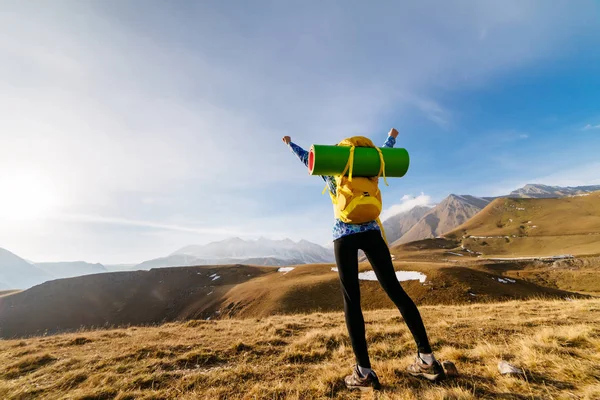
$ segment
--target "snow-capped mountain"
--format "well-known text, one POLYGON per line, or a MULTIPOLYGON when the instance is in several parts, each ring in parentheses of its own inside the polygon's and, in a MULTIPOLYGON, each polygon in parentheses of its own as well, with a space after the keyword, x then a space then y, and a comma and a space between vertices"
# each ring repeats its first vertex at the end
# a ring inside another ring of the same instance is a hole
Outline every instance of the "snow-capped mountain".
POLYGON ((293 260, 299 263, 310 263, 329 262, 333 260, 331 251, 317 244, 304 240, 296 242, 289 239, 279 240, 273 240, 262 238, 255 240, 245 240, 238 238, 233 238, 217 242, 210 243, 206 245, 195 245, 187 246, 172 253, 172 255, 186 255, 195 257, 199 259, 223 259, 276 258, 284 260, 293 260))
POLYGON ((245 240, 238 238, 232 238, 221 241, 214 242, 204 245, 190 245, 176 251, 168 256, 147 261, 137 265, 132 269, 144 269, 179 266, 239 264, 244 264, 274 266, 318 263, 330 263, 334 261, 333 251, 305 240, 295 242, 289 239, 279 240, 271 240, 263 238, 256 240, 245 240))
POLYGON ((539 184, 527 184, 525 186, 510 193, 508 197, 531 198, 557 198, 584 194, 600 190, 600 185, 590 186, 567 187, 551 186, 539 184))

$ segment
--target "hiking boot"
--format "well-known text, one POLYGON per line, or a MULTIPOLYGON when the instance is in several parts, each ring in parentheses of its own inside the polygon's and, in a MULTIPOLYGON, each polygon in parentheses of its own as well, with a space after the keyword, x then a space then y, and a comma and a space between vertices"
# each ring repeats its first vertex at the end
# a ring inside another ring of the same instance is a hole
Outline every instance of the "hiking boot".
POLYGON ((426 364, 421 358, 417 356, 415 363, 408 365, 407 372, 413 376, 419 377, 423 377, 433 382, 435 382, 444 379, 446 376, 443 368, 441 364, 437 360, 431 365, 426 364))
POLYGON ((381 386, 378 378, 374 371, 371 371, 367 376, 363 377, 360 373, 357 366, 355 364, 352 374, 345 377, 345 383, 348 389, 360 389, 361 391, 372 390, 380 390, 381 386))

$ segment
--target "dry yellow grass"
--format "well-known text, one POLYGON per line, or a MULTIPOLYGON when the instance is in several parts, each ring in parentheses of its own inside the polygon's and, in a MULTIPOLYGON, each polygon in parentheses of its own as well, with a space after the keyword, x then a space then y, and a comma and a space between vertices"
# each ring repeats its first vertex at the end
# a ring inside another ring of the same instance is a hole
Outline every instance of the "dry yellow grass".
POLYGON ((600 399, 600 300, 546 301, 538 300, 457 306, 425 306, 421 310, 438 358, 454 360, 462 376, 436 385, 407 376, 403 371, 414 355, 413 340, 396 309, 365 312, 368 340, 373 364, 384 386, 383 391, 361 395, 346 390, 342 382, 354 361, 342 314, 338 312, 276 316, 260 319, 239 319, 171 323, 160 326, 81 332, 47 337, 0 341, 0 399, 314 399, 323 398, 346 399, 589 399, 600 399), (527 373, 524 379, 498 375, 497 364, 501 358, 523 368, 527 373))
POLYGON ((444 236, 450 238, 462 240, 462 244, 474 251, 481 252, 485 256, 519 257, 546 256, 561 254, 586 255, 600 254, 600 192, 593 192, 586 196, 543 199, 512 199, 504 198, 496 199, 471 219, 444 236))

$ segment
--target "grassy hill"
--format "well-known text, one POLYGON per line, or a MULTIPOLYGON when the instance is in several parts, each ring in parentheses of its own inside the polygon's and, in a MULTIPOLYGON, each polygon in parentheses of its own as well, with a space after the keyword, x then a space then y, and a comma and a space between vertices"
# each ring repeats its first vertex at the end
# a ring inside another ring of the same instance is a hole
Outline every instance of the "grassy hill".
POLYGON ((455 362, 461 374, 458 378, 437 384, 432 384, 409 376, 403 371, 415 354, 412 339, 397 310, 365 311, 367 335, 372 362, 383 384, 382 392, 360 395, 348 392, 342 384, 354 360, 341 312, 304 314, 214 321, 191 321, 151 327, 132 327, 125 329, 90 331, 21 340, 0 340, 0 399, 50 398, 55 399, 289 399, 466 399, 600 399, 600 299, 568 301, 533 301, 453 306, 423 306, 421 310, 438 358, 455 362), (504 359, 525 370, 525 378, 501 376, 497 370, 497 362, 504 359))
POLYGON ((549 256, 562 254, 583 255, 591 255, 600 254, 600 192, 594 192, 587 195, 554 199, 497 199, 468 221, 444 236, 451 239, 461 240, 463 245, 488 257, 512 257, 549 256))
MULTIPOLYGON (((25 291, 0 298, 0 338, 12 338, 38 334, 51 334, 76 330, 82 327, 106 327, 153 324, 181 320, 232 317, 264 317, 276 314, 308 313, 318 311, 341 311, 343 306, 338 275, 329 264, 298 266, 285 274, 272 267, 240 266, 163 268, 146 271, 107 273, 48 282, 25 291)), ((414 261, 406 262, 396 262, 396 270, 421 272, 427 279, 422 283, 417 280, 405 281, 401 284, 417 304, 459 304, 533 298, 575 298, 578 294, 558 287, 516 277, 505 280, 507 271, 487 269, 481 266, 446 262, 414 261)), ((371 310, 394 307, 377 281, 361 280, 361 299, 364 309, 371 310)), ((361 263, 360 272, 372 270, 368 263, 361 263)))
MULTIPOLYGON (((442 271, 464 271, 459 277, 453 281, 447 280, 453 285, 446 289, 453 290, 458 299, 460 293, 485 293, 487 301, 494 301, 493 297, 498 295, 495 289, 502 289, 519 282, 534 284, 534 286, 527 289, 537 293, 537 288, 556 289, 596 296, 600 296, 600 256, 583 256, 570 258, 556 259, 551 257, 509 258, 505 260, 491 258, 475 253, 463 244, 465 241, 438 238, 424 240, 394 247, 391 250, 398 266, 419 264, 424 265, 437 266, 442 271), (496 286, 476 286, 478 282, 487 283, 491 279, 498 282, 498 278, 503 279, 504 284, 496 286), (476 280, 480 273, 493 274, 484 279, 476 280), (457 290, 460 286, 463 290, 457 290)), ((473 301, 482 301, 481 296, 473 297, 473 301)))
POLYGON ((50 281, 18 293, 0 297, 0 338, 75 330, 81 327, 93 327, 152 324, 180 319, 205 318, 217 313, 223 295, 236 285, 266 273, 272 273, 277 270, 269 267, 235 266, 165 268, 141 271, 107 273, 50 281))

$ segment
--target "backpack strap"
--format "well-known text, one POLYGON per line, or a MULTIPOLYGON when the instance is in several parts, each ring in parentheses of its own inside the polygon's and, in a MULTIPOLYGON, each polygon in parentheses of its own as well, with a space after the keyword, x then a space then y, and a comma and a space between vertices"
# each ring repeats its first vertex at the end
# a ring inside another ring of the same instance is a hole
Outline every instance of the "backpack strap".
POLYGON ((385 171, 385 163, 383 155, 381 149, 380 149, 376 147, 377 152, 378 151, 380 159, 380 170, 378 176, 379 177, 383 174, 384 181, 387 187, 389 185, 386 178, 385 171))
MULTIPOLYGON (((350 149, 350 154, 348 160, 348 161, 344 170, 341 174, 340 176, 343 177, 348 171, 348 181, 352 183, 352 174, 353 170, 354 156, 355 146, 351 146, 350 149)), ((338 194, 340 189, 341 178, 338 182, 337 188, 338 194)))
POLYGON ((347 164, 346 164, 345 168, 341 174, 341 176, 344 176, 348 171, 349 175, 349 180, 351 183, 352 179, 353 166, 354 160, 354 156, 355 146, 350 146, 350 153, 347 164))
POLYGON ((384 241, 389 248, 389 243, 388 243, 384 228, 382 223, 379 217, 376 220, 376 221, 380 228, 384 241))

